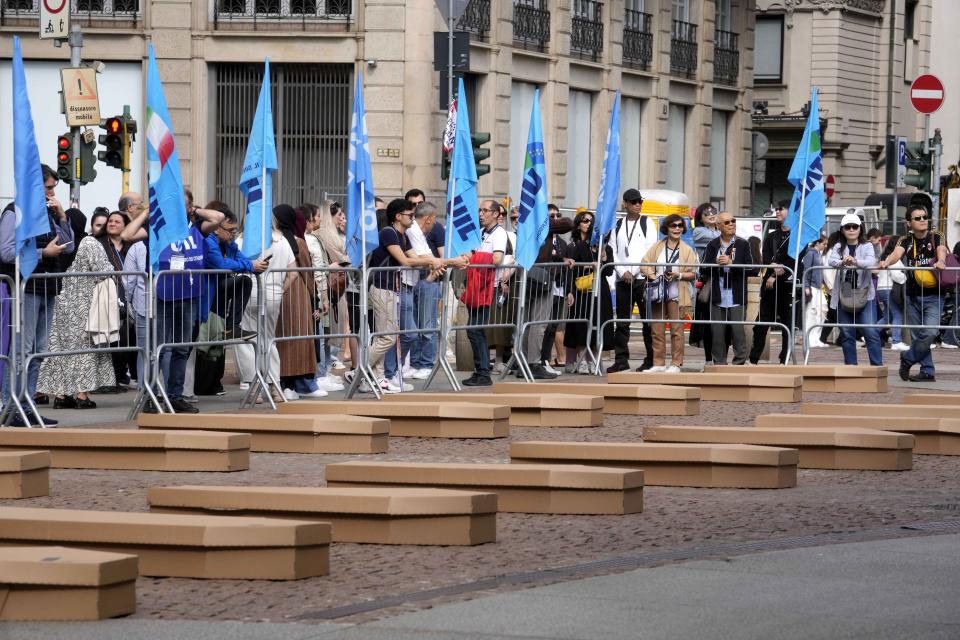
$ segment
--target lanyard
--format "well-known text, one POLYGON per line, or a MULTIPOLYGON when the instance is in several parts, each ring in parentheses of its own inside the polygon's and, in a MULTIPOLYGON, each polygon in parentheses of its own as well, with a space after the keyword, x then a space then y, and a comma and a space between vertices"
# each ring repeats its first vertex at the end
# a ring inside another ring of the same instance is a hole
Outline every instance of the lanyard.
POLYGON ((628 220, 624 220, 624 225, 625 233, 627 241, 627 245, 624 250, 625 256, 629 258, 629 246, 632 241, 632 238, 640 221, 639 216, 635 221, 633 227, 631 228, 628 227, 628 220))

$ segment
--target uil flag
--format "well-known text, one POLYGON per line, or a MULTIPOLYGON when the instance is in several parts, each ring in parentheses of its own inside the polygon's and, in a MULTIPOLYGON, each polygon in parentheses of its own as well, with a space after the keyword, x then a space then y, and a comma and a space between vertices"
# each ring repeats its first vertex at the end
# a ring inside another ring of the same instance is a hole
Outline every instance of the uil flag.
POLYGON ((524 165, 517 232, 516 261, 527 270, 532 267, 549 232, 548 202, 543 135, 539 102, 539 88, 534 94, 524 165))
POLYGON ((15 191, 14 206, 16 218, 15 243, 21 275, 26 279, 33 273, 38 262, 35 238, 51 232, 50 221, 47 213, 44 184, 24 70, 19 36, 13 36, 12 93, 14 172, 15 191))
POLYGON ((449 234, 449 255, 454 256, 466 254, 480 246, 481 239, 478 213, 477 176, 470 131, 469 115, 465 106, 467 101, 462 77, 458 86, 458 99, 464 108, 457 111, 455 137, 450 178, 448 182, 448 202, 452 202, 452 217, 448 220, 449 234))
POLYGON ((787 178, 795 188, 788 215, 785 221, 788 227, 794 235, 789 243, 788 254, 796 260, 799 243, 801 249, 820 237, 820 231, 826 221, 825 213, 826 204, 820 135, 817 90, 815 86, 812 90, 808 120, 796 155, 787 178))
POLYGON ((362 75, 357 73, 349 148, 346 220, 346 247, 353 266, 358 268, 363 264, 365 256, 379 246, 375 204, 362 87, 362 75))
POLYGON ((270 246, 271 241, 272 191, 272 172, 277 170, 278 163, 274 135, 270 88, 269 59, 265 59, 263 81, 252 125, 239 185, 240 190, 247 199, 247 204, 244 224, 243 253, 250 258, 257 257, 270 246))
POLYGON ((147 124, 146 129, 149 196, 149 262, 154 270, 158 269, 161 252, 172 244, 182 242, 189 232, 179 161, 165 98, 154 54, 153 44, 148 46, 147 91, 147 124))
POLYGON ((600 180, 600 189, 597 203, 596 220, 591 241, 595 244, 599 243, 601 238, 613 230, 616 223, 616 215, 620 186, 620 173, 621 159, 619 131, 620 127, 620 91, 616 92, 609 126, 605 152, 605 158, 600 180))
POLYGON ((457 122, 457 99, 451 101, 448 113, 448 119, 444 130, 442 147, 445 154, 452 151, 454 147, 455 137, 457 122))

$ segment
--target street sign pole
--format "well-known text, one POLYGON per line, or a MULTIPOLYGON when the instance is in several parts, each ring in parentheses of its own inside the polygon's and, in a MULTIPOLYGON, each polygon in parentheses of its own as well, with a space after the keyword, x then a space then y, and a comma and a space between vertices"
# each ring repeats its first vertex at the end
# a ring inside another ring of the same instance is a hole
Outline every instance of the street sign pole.
MULTIPOLYGON (((70 185, 70 206, 74 208, 79 208, 80 172, 79 153, 81 142, 81 132, 79 126, 71 126, 71 130, 73 143, 74 163, 73 179, 70 185)), ((83 36, 79 25, 73 23, 68 40, 71 53, 71 67, 75 69, 81 67, 81 55, 83 44, 83 36)))

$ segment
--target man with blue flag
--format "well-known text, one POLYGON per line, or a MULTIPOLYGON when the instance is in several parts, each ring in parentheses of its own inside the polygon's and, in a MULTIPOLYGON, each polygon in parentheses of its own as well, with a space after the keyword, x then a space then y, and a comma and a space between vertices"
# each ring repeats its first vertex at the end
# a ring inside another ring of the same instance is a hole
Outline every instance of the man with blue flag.
POLYGON ((451 256, 468 254, 481 245, 481 228, 478 214, 477 174, 471 138, 469 116, 463 79, 460 78, 458 86, 458 108, 456 118, 453 156, 451 162, 450 178, 448 182, 448 231, 449 237, 445 254, 451 256))
MULTIPOLYGON (((782 199, 775 210, 777 222, 762 241, 762 263, 766 268, 761 269, 761 297, 758 321, 767 323, 776 322, 788 327, 792 327, 793 273, 797 262, 789 254, 791 242, 791 231, 787 217, 789 202, 782 199)), ((753 327, 753 342, 749 358, 750 364, 757 364, 765 348, 769 325, 758 324, 753 327)), ((790 343, 790 332, 785 328, 781 328, 781 349, 779 355, 779 362, 784 365, 790 343)))
POLYGON ((263 79, 239 184, 240 190, 247 200, 246 214, 244 219, 243 250, 244 255, 251 259, 258 257, 270 246, 272 224, 270 219, 272 210, 272 173, 278 169, 278 163, 274 135, 271 100, 269 59, 265 59, 263 79))
POLYGON ((790 258, 796 258, 803 249, 820 237, 821 230, 826 223, 826 203, 821 144, 817 90, 813 87, 807 123, 799 146, 788 176, 788 181, 795 187, 786 221, 787 228, 796 230, 796 234, 790 244, 789 253, 790 258))
POLYGON ((362 87, 362 74, 357 74, 354 97, 354 104, 349 146, 346 220, 346 248, 353 267, 361 267, 366 256, 378 247, 378 235, 377 216, 371 166, 362 87))
MULTIPOLYGON (((59 179, 53 170, 40 162, 22 58, 20 38, 13 36, 12 99, 14 154, 15 200, 0 214, 0 272, 19 282, 19 276, 28 279, 23 288, 21 325, 19 333, 25 355, 46 351, 56 295, 60 287, 60 279, 31 279, 30 275, 61 272, 60 256, 74 252, 73 232, 63 208, 53 193, 59 179)), ((42 358, 34 358, 26 374, 25 395, 34 397, 42 358)), ((56 425, 57 421, 28 413, 27 420, 49 426, 56 425)), ((9 407, 12 393, 9 387, 9 376, 3 375, 4 404, 9 407)), ((20 415, 14 415, 6 422, 11 426, 27 426, 20 415)), ((0 299, 9 297, 11 292, 0 289, 0 299)), ((18 353, 19 345, 11 344, 11 354, 18 353)), ((5 331, 9 324, 5 318, 2 324, 5 331)), ((35 399, 43 403, 44 396, 35 399)))

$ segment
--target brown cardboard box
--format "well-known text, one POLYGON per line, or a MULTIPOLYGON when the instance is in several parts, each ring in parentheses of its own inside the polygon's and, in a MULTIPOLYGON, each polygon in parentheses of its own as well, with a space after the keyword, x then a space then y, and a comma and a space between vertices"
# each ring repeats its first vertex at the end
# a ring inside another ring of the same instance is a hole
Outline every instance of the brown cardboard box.
POLYGON ((669 442, 747 444, 796 448, 799 452, 799 468, 899 471, 911 469, 914 437, 906 434, 867 429, 839 428, 834 430, 793 428, 713 427, 689 426, 645 426, 643 430, 643 440, 651 442, 669 442))
POLYGON ((805 403, 800 405, 800 413, 807 415, 849 415, 899 417, 907 420, 915 418, 927 417, 936 418, 954 418, 958 416, 957 407, 946 405, 890 404, 816 403, 805 403))
POLYGON ((195 429, 249 433, 251 440, 250 450, 256 452, 307 453, 352 453, 361 454, 386 453, 388 445, 389 421, 377 418, 341 415, 310 416, 281 415, 257 413, 169 414, 142 414, 137 418, 140 429, 195 429))
POLYGON ((793 414, 769 414, 757 416, 754 423, 758 427, 769 428, 794 427, 828 429, 835 429, 839 427, 855 427, 912 434, 915 438, 913 454, 942 455, 960 455, 960 419, 942 418, 913 418, 907 419, 897 416, 813 415, 793 414))
POLYGON ((511 459, 518 463, 579 464, 636 468, 642 468, 647 485, 738 488, 784 488, 796 486, 796 472, 799 454, 795 449, 733 444, 601 443, 571 442, 533 442, 512 442, 510 449, 511 459))
MULTIPOLYGON (((765 364, 752 366, 747 370, 752 374, 799 375, 803 378, 802 387, 804 392, 847 393, 888 392, 888 368, 883 366, 853 365, 783 365, 765 364)), ((744 373, 744 367, 735 365, 709 365, 703 371, 714 373, 744 373)))
POLYGON ((352 486, 427 486, 496 493, 498 497, 498 511, 505 512, 567 514, 621 514, 641 512, 643 504, 643 471, 563 465, 405 463, 401 462, 370 463, 358 461, 326 465, 325 472, 328 485, 337 487, 352 486))
POLYGON ((744 373, 741 366, 741 371, 736 373, 680 373, 620 372, 608 375, 607 379, 610 384, 650 384, 676 386, 699 387, 701 400, 712 400, 758 402, 798 402, 802 400, 802 380, 799 376, 777 375, 744 373))
POLYGON ((0 498, 12 498, 17 499, 49 495, 49 478, 50 456, 47 451, 0 451, 0 498))
POLYGON ((908 394, 904 396, 904 403, 911 405, 944 405, 957 407, 960 406, 960 394, 940 393, 935 394, 931 393, 918 393, 914 394, 908 394))
POLYGON ((299 414, 315 415, 342 414, 386 418, 390 418, 390 436, 434 437, 443 438, 496 438, 509 436, 510 408, 505 406, 474 403, 413 402, 394 402, 390 400, 331 400, 327 401, 301 401, 290 403, 281 403, 278 407, 279 413, 284 415, 299 414))
POLYGON ((328 522, 332 524, 332 541, 383 544, 443 545, 473 545, 496 541, 497 498, 496 494, 425 488, 245 487, 209 486, 151 487, 148 496, 152 512, 181 512, 282 518, 328 522))
POLYGON ((160 514, 9 507, 0 507, 0 546, 14 546, 59 544, 97 550, 137 554, 141 576, 235 579, 263 579, 284 580, 326 575, 329 571, 328 553, 330 538, 330 524, 289 520, 216 516, 160 514))
POLYGON ((511 427, 589 427, 602 426, 604 401, 602 397, 581 395, 521 393, 488 395, 484 393, 414 393, 398 393, 389 400, 413 402, 434 401, 455 403, 464 402, 505 405, 510 408, 509 423, 511 427))
POLYGON ((250 435, 235 433, 216 433, 200 431, 152 432, 127 429, 64 428, 43 429, 0 428, 0 450, 46 449, 50 452, 51 468, 64 468, 173 471, 241 471, 249 468, 250 435))
POLYGON ((494 394, 536 393, 585 395, 602 397, 604 401, 603 413, 610 415, 698 415, 700 410, 700 390, 692 388, 679 386, 610 384, 600 383, 562 383, 556 382, 540 383, 506 382, 494 384, 492 390, 494 394))
POLYGON ((135 584, 138 573, 137 556, 54 546, 0 548, 0 621, 97 620, 131 614, 136 610, 135 584))

